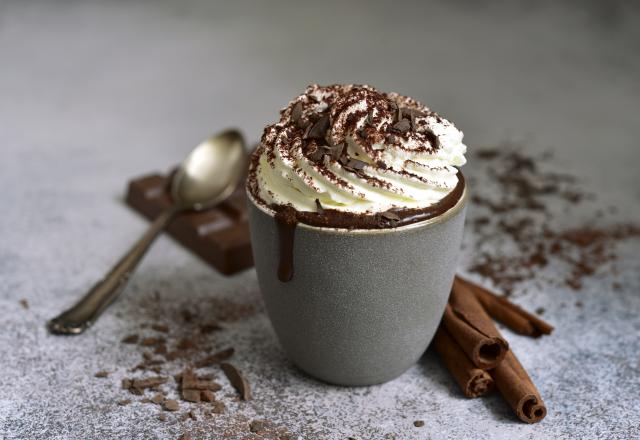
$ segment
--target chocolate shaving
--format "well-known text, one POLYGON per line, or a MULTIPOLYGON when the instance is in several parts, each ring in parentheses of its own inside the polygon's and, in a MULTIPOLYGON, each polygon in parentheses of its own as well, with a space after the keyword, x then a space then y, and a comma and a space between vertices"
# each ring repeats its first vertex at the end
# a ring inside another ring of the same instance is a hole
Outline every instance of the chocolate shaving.
POLYGON ((230 358, 234 353, 234 348, 228 348, 206 357, 195 363, 195 368, 201 368, 214 365, 226 360, 230 358))
POLYGON ((411 129, 411 125, 409 120, 403 119, 393 125, 392 128, 394 130, 401 133, 405 133, 409 131, 411 129))
POLYGON ((311 152, 308 156, 312 161, 316 162, 320 161, 327 152, 326 150, 318 146, 316 146, 311 152))
POLYGON ((337 160, 339 160, 342 155, 345 145, 344 143, 341 143, 331 147, 331 155, 332 159, 337 160))
POLYGON ((320 200, 316 198, 315 201, 316 206, 318 215, 319 214, 322 215, 324 214, 324 209, 321 204, 320 200))
POLYGON ((131 388, 141 390, 156 387, 167 382, 169 378, 161 376, 154 376, 156 377, 151 377, 140 379, 133 379, 131 382, 131 388))
POLYGON ((399 221, 400 219, 400 217, 395 212, 388 210, 387 211, 381 212, 379 215, 384 218, 391 221, 399 221))
POLYGON ((28 303, 27 299, 20 299, 19 302, 23 309, 28 310, 29 308, 29 301, 28 303))
POLYGON ((319 120, 314 123, 309 130, 306 137, 310 138, 319 139, 324 139, 325 135, 330 123, 328 115, 323 115, 319 120))
POLYGON ((351 168, 355 170, 362 170, 365 166, 369 165, 365 162, 357 159, 350 158, 347 162, 345 166, 349 168, 351 168))
POLYGON ((437 150, 440 146, 439 138, 435 134, 432 130, 428 129, 424 133, 432 148, 437 150))
POLYGON ((291 113, 291 117, 295 124, 300 128, 305 128, 301 126, 302 108, 303 106, 301 101, 298 101, 294 106, 292 109, 291 113))
POLYGON ((240 371, 236 367, 229 363, 222 363, 221 367, 232 386, 237 390, 240 395, 241 399, 246 401, 251 399, 251 393, 249 384, 240 371))
POLYGON ((109 373, 109 372, 103 370, 101 371, 97 371, 99 372, 95 373, 94 377, 99 378, 104 378, 108 377, 109 373))
POLYGON ((221 389, 221 385, 211 380, 201 378, 196 375, 191 369, 187 368, 183 372, 181 376, 181 387, 183 391, 190 390, 204 390, 217 391, 221 389))

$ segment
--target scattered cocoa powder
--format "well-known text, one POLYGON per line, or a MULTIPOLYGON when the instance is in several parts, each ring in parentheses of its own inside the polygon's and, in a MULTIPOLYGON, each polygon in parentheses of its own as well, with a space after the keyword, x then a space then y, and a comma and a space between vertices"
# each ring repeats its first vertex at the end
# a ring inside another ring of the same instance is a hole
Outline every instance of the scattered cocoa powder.
MULTIPOLYGON (((135 325, 140 329, 140 334, 130 334, 121 339, 123 349, 136 350, 140 357, 138 363, 130 369, 132 377, 122 378, 122 388, 132 395, 139 396, 137 402, 158 405, 164 410, 158 416, 159 421, 173 420, 179 422, 186 417, 186 421, 199 419, 201 415, 209 418, 218 417, 228 411, 224 401, 241 402, 236 393, 230 397, 215 394, 223 387, 216 381, 226 376, 218 365, 232 358, 235 351, 233 347, 219 347, 219 335, 227 326, 222 324, 249 318, 258 311, 255 305, 239 303, 229 299, 207 298, 188 308, 183 307, 179 313, 167 313, 159 302, 147 296, 139 296, 139 309, 147 321, 135 325), (202 374, 196 374, 192 368, 202 369, 216 367, 213 371, 202 370, 202 374), (176 317, 174 321, 168 322, 167 316, 176 317)), ((248 419, 230 413, 224 417, 232 422, 222 430, 233 438, 241 438, 247 435, 248 419)), ((269 424, 265 431, 260 431, 259 438, 286 438, 288 431, 284 428, 269 424)), ((249 397, 249 387, 241 373, 233 368, 238 375, 241 395, 249 397)), ((133 400, 127 399, 118 405, 130 404, 133 400)), ((200 422, 192 428, 202 429, 200 422)))
POLYGON ((567 228, 554 227, 555 221, 567 215, 564 212, 595 197, 582 189, 577 177, 564 173, 559 173, 549 170, 552 154, 531 155, 518 146, 507 144, 494 148, 476 150, 471 156, 474 166, 467 171, 472 191, 470 215, 468 219, 474 237, 471 261, 468 270, 491 280, 496 287, 509 296, 518 283, 540 277, 543 269, 551 264, 564 272, 560 281, 564 286, 574 290, 581 290, 584 278, 600 273, 614 274, 612 264, 616 259, 616 244, 624 239, 640 237, 640 226, 632 224, 607 224, 599 220, 604 214, 602 210, 595 210, 592 221, 567 228))

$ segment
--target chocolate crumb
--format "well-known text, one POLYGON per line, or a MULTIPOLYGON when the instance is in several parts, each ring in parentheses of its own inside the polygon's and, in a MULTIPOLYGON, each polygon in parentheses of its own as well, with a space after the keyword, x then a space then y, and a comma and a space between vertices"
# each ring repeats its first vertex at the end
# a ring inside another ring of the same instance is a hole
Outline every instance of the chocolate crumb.
POLYGON ((188 309, 184 309, 180 312, 182 319, 186 322, 190 322, 192 321, 194 316, 192 312, 188 309))
POLYGON ((220 351, 212 355, 206 357, 195 363, 195 368, 200 368, 214 365, 228 359, 233 355, 235 351, 233 347, 220 351))
POLYGON ((199 393, 201 393, 201 396, 200 397, 202 402, 214 402, 215 400, 215 396, 213 392, 209 390, 203 390, 199 393))
POLYGON ((182 392, 182 399, 186 401, 197 403, 201 401, 201 395, 200 390, 192 389, 183 389, 182 392))
POLYGON ((200 332, 204 334, 208 334, 214 332, 214 331, 218 331, 224 329, 216 322, 209 322, 211 323, 207 323, 200 326, 200 332))
POLYGON ((191 369, 185 369, 181 377, 181 386, 183 390, 204 390, 217 391, 221 389, 221 385, 211 380, 204 379, 195 375, 191 369))
POLYGON ((124 400, 120 400, 116 403, 120 406, 124 406, 129 405, 132 401, 129 399, 122 399, 124 400))
POLYGON ((153 403, 157 404, 161 404, 163 403, 165 398, 162 394, 159 393, 155 395, 149 400, 153 403))
POLYGON ((139 336, 135 334, 132 334, 125 337, 121 340, 121 343, 128 344, 135 344, 138 342, 139 338, 139 336))
POLYGON ((130 389, 132 384, 132 382, 130 379, 126 378, 125 378, 123 379, 122 380, 122 388, 125 389, 130 389))
POLYGON ((94 377, 99 378, 104 378, 108 377, 109 373, 109 372, 103 370, 96 372, 94 375, 94 377))
POLYGON ((163 338, 148 337, 141 340, 139 344, 143 346, 155 346, 161 344, 163 344, 167 341, 163 338))
POLYGON ((576 301, 575 306, 579 308, 582 308, 583 307, 583 303, 580 301, 576 301))
POLYGON ((171 361, 183 356, 185 354, 181 351, 177 350, 174 350, 170 352, 167 352, 164 356, 166 360, 171 361))
POLYGON ((164 410, 169 411, 178 411, 179 409, 179 405, 177 401, 173 399, 169 399, 165 401, 163 406, 164 410))
POLYGON ((190 418, 195 421, 199 420, 198 419, 197 414, 192 410, 191 409, 188 413, 189 418, 190 418))
POLYGON ((166 415, 164 413, 160 413, 158 416, 158 420, 163 422, 167 420, 166 415))
POLYGON ((236 367, 229 363, 222 363, 221 367, 232 386, 237 390, 241 398, 246 401, 251 399, 251 393, 249 384, 240 371, 236 367))
POLYGON ((166 325, 160 324, 155 324, 150 327, 153 329, 153 330, 164 333, 168 333, 169 329, 170 328, 166 325))
POLYGON ((188 350, 194 348, 196 344, 195 343, 192 339, 186 338, 182 338, 184 339, 180 340, 177 346, 178 350, 188 350))
POLYGON ((29 301, 28 303, 27 299, 21 299, 20 298, 19 303, 23 308, 23 309, 28 310, 29 308, 29 301))
POLYGON ((535 313, 539 315, 543 315, 545 312, 545 308, 543 307, 538 307, 535 311, 535 313))
POLYGON ((154 388, 167 382, 169 378, 160 376, 153 377, 144 378, 136 379, 132 379, 131 384, 130 391, 136 395, 138 391, 142 392, 145 389, 154 388))
POLYGON ((183 432, 178 439, 179 440, 192 440, 191 434, 187 432, 183 432))
POLYGON ((413 425, 416 427, 423 427, 425 424, 426 423, 422 420, 417 420, 413 422, 413 425))

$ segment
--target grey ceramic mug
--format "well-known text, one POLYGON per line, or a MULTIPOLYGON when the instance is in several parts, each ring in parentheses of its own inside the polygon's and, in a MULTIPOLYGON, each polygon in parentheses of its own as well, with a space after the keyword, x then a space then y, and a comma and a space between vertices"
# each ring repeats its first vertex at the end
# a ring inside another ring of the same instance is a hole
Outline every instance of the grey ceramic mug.
POLYGON ((279 243, 274 213, 257 204, 249 192, 249 216, 254 259, 259 283, 270 319, 281 344, 292 361, 300 368, 316 378, 335 384, 357 386, 381 383, 399 376, 415 363, 426 350, 441 320, 453 281, 463 232, 467 192, 467 188, 456 205, 443 214, 432 219, 396 228, 369 230, 352 230, 316 227, 298 223, 295 233, 293 256, 294 273, 291 281, 283 282, 278 279, 279 243))

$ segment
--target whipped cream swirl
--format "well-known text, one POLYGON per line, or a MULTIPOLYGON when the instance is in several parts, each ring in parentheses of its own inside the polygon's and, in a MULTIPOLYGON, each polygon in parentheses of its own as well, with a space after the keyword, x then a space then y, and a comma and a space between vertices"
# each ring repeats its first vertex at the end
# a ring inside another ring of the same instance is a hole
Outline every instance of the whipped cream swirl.
POLYGON ((375 214, 396 209, 426 208, 440 201, 452 191, 458 183, 457 168, 465 163, 466 145, 462 142, 463 134, 450 122, 413 99, 394 93, 382 93, 367 85, 338 85, 324 86, 312 85, 281 111, 280 121, 265 128, 260 145, 254 153, 248 186, 255 198, 267 205, 291 206, 297 210, 314 212, 330 209, 357 214, 375 214))

